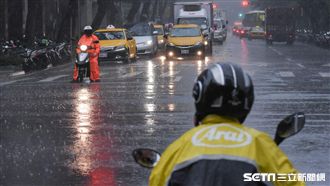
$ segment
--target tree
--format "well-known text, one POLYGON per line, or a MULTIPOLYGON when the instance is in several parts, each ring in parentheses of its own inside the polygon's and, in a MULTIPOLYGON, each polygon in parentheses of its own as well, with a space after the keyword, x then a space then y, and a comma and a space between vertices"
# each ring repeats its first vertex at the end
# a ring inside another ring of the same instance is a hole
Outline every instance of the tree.
POLYGON ((132 24, 135 20, 134 21, 135 16, 139 9, 141 5, 141 1, 134 1, 130 10, 126 18, 128 24, 132 24))
MULTIPOLYGON (((57 34, 56 41, 59 41, 68 40, 70 35, 70 28, 74 27, 74 25, 70 24, 73 17, 77 17, 74 10, 76 10, 78 1, 76 0, 71 0, 65 3, 67 3, 66 10, 62 13, 64 13, 64 16, 62 16, 60 20, 60 24, 58 25, 58 29, 57 34)), ((64 2, 65 1, 61 2, 64 3, 64 2)))
POLYGON ((116 14, 117 10, 116 11, 115 6, 113 0, 98 0, 97 3, 98 7, 97 12, 93 20, 92 25, 93 28, 99 28, 106 14, 106 11, 110 11, 111 14, 114 15, 116 14))
POLYGON ((27 16, 26 29, 25 33, 27 37, 29 43, 33 43, 31 42, 33 41, 35 36, 39 36, 42 35, 42 16, 40 16, 40 12, 41 12, 43 7, 39 0, 29 0, 28 3, 28 12, 27 16))

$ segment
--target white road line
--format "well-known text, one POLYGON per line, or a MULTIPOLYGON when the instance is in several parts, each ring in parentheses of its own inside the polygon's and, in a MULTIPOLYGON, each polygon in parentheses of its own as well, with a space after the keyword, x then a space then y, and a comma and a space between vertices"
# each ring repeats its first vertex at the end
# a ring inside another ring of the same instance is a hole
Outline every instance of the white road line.
POLYGON ((134 77, 143 73, 142 71, 140 72, 134 72, 123 75, 118 78, 129 78, 134 77))
POLYGON ((281 56, 283 56, 283 53, 277 50, 278 49, 271 48, 274 52, 281 56))
POLYGON ((294 60, 288 57, 285 59, 290 62, 293 62, 294 60))
POLYGON ((294 73, 289 71, 282 71, 276 74, 280 75, 278 76, 285 77, 295 77, 294 73))
POLYGON ((321 72, 319 73, 321 77, 325 78, 329 78, 330 77, 330 73, 326 72, 327 73, 321 72))
POLYGON ((38 81, 39 82, 49 82, 53 81, 57 79, 61 79, 59 78, 70 76, 68 75, 60 75, 51 77, 38 81))
POLYGON ((107 75, 109 73, 100 73, 100 76, 107 75))
POLYGON ((179 73, 181 71, 169 71, 169 72, 161 74, 160 77, 164 78, 167 77, 173 76, 179 73))
POLYGON ((16 82, 28 80, 33 79, 31 78, 23 78, 25 79, 16 80, 5 82, 0 82, 0 87, 3 86, 15 83, 16 82))
POLYGON ((302 68, 307 68, 305 66, 299 63, 296 65, 302 68))
POLYGON ((174 82, 179 82, 182 78, 182 76, 177 76, 174 80, 174 82))
POLYGON ((3 86, 15 83, 16 82, 18 81, 16 80, 12 81, 4 82, 0 82, 0 87, 3 86))
POLYGON ((330 63, 326 64, 321 66, 327 67, 330 67, 330 63))
POLYGON ((26 73, 24 71, 21 71, 17 72, 10 74, 10 76, 15 76, 24 75, 26 73))

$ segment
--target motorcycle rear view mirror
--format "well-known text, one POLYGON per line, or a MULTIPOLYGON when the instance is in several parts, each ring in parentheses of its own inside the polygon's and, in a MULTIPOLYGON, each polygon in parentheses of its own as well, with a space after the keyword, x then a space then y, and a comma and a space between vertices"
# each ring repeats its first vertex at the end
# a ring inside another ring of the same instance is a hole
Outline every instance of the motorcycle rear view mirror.
POLYGON ((201 28, 202 30, 206 30, 207 29, 207 25, 203 24, 202 23, 201 28))
POLYGON ((204 30, 202 33, 204 37, 208 37, 208 31, 204 30))
POLYGON ((137 163, 143 167, 150 168, 154 168, 157 164, 160 159, 161 155, 160 153, 154 150, 150 149, 146 149, 140 148, 142 149, 135 149, 132 154, 136 162, 137 163))
POLYGON ((278 124, 275 136, 275 143, 278 145, 285 139, 294 135, 298 133, 303 129, 305 122, 305 116, 303 112, 299 112, 288 116, 284 119, 278 124))
POLYGON ((153 34, 154 35, 158 35, 160 33, 157 31, 153 31, 152 35, 153 34))

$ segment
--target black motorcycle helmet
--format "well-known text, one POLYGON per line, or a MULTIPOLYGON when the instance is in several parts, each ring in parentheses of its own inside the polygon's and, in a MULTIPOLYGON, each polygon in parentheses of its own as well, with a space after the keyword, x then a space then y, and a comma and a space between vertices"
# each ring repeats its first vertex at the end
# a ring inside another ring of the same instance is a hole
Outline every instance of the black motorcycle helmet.
POLYGON ((91 26, 85 26, 84 29, 84 34, 88 36, 91 36, 93 32, 93 30, 91 26))
POLYGON ((195 100, 196 113, 195 114, 195 122, 196 127, 208 114, 213 114, 230 117, 238 119, 240 123, 243 123, 251 109, 254 101, 254 90, 252 80, 248 74, 243 71, 240 67, 234 64, 220 63, 216 63, 205 70, 199 75, 195 83, 193 90, 193 96, 195 100))

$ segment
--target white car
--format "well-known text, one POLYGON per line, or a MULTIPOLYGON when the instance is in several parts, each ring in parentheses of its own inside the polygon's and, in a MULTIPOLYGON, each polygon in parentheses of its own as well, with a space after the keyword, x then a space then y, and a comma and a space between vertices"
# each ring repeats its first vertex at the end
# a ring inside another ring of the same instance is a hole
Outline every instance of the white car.
POLYGON ((213 40, 219 42, 221 44, 226 40, 227 34, 226 21, 222 19, 214 19, 214 25, 213 40))
POLYGON ((157 38, 158 32, 155 30, 153 25, 148 23, 138 23, 129 29, 132 35, 136 42, 137 48, 137 53, 140 54, 144 55, 144 54, 152 56, 154 56, 157 54, 158 48, 158 42, 157 38))

